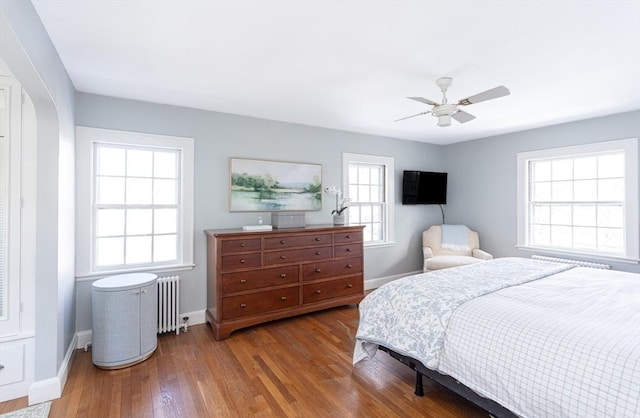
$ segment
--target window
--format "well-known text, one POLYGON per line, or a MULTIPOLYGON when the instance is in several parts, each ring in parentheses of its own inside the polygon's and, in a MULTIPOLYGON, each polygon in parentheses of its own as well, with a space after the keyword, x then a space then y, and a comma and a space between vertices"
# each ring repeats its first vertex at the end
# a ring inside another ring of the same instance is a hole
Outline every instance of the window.
POLYGON ((638 176, 637 163, 638 159, 637 140, 632 139, 564 148, 522 153, 518 154, 518 244, 525 248, 535 248, 638 261, 638 176))
POLYGON ((176 268, 193 266, 193 139, 121 132, 79 127, 77 132, 78 148, 78 176, 79 180, 78 199, 79 230, 82 236, 79 242, 82 254, 78 254, 78 270, 80 275, 91 275, 105 272, 176 268))
POLYGON ((20 84, 13 78, 0 76, 0 338, 17 334, 20 329, 20 316, 19 312, 20 294, 20 276, 21 242, 20 230, 21 222, 20 210, 21 192, 21 120, 22 116, 21 103, 21 96, 22 90, 20 84))
POLYGON ((364 225, 364 242, 366 246, 393 244, 393 184, 394 162, 393 158, 367 155, 343 153, 343 180, 347 198, 350 199, 348 213, 349 223, 364 225))

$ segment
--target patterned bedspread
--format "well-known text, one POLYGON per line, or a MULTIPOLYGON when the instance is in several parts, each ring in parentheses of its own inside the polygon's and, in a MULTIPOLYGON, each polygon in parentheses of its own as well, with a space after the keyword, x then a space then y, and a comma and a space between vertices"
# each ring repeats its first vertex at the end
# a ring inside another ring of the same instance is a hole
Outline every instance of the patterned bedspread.
POLYGON ((442 342, 450 317, 457 308, 468 300, 505 288, 541 278, 572 268, 573 266, 520 258, 502 258, 457 268, 436 271, 403 278, 384 285, 367 296, 360 304, 360 320, 356 337, 353 363, 374 357, 379 344, 420 361, 426 367, 437 369, 442 342))
POLYGON ((426 366, 451 376, 480 394, 496 401, 522 417, 566 417, 571 418, 640 417, 640 274, 579 268, 527 259, 499 259, 489 262, 413 276, 398 280, 381 287, 367 296, 360 306, 361 319, 356 338, 353 363, 373 357, 379 344, 416 359, 426 366))

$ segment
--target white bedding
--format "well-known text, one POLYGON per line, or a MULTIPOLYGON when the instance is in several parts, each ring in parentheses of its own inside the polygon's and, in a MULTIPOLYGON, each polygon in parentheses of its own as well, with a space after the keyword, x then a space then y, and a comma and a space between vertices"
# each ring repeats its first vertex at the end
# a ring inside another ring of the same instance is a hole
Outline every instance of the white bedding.
MULTIPOLYGON (((426 366, 450 375, 482 395, 495 400, 522 417, 640 417, 640 276, 636 274, 581 268, 574 268, 544 278, 525 280, 523 284, 509 286, 463 302, 448 316, 449 320, 433 328, 443 328, 442 349, 437 352, 435 361, 421 353, 411 352, 412 347, 424 346, 413 341, 402 343, 395 340, 394 322, 404 316, 402 329, 424 330, 424 313, 399 312, 402 306, 384 302, 380 295, 393 289, 401 293, 402 281, 406 281, 412 289, 423 282, 428 289, 430 280, 448 280, 435 272, 403 279, 372 298, 378 291, 372 292, 360 306, 362 318, 381 318, 385 315, 396 319, 388 322, 390 328, 373 331, 366 325, 364 334, 359 327, 353 362, 372 357, 376 343, 422 361, 426 366), (381 306, 390 308, 390 312, 371 315, 381 306)), ((523 265, 532 265, 538 262, 526 259, 515 259, 523 265)), ((428 298, 428 292, 415 294, 420 298, 428 298)))

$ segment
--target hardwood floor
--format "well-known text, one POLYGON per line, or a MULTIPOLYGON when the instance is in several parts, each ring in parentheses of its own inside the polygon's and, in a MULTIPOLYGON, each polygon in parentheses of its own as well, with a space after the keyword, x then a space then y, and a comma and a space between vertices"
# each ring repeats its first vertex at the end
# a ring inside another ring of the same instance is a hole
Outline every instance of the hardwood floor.
MULTIPOLYGON (((158 349, 151 358, 140 364, 122 370, 106 371, 93 366, 90 352, 77 351, 61 398, 53 401, 49 417, 246 417, 251 416, 276 417, 484 417, 488 415, 456 395, 425 379, 425 396, 421 398, 413 394, 415 374, 407 367, 380 351, 374 359, 353 366, 351 362, 358 317, 357 309, 351 306, 332 309, 261 325, 235 332, 225 341, 215 341, 208 325, 191 326, 188 333, 163 335, 159 337, 158 349)), ((0 414, 27 406, 26 397, 0 404, 0 414)))

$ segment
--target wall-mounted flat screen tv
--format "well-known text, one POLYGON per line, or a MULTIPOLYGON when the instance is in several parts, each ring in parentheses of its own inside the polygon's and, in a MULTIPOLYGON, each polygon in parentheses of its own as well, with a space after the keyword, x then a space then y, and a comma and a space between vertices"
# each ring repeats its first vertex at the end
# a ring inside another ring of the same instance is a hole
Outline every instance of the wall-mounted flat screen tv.
POLYGON ((446 204, 447 192, 447 173, 443 172, 405 171, 403 173, 403 184, 402 203, 406 205, 421 204, 446 204))

